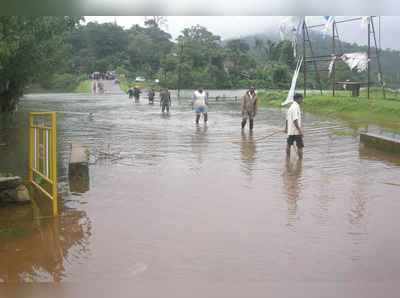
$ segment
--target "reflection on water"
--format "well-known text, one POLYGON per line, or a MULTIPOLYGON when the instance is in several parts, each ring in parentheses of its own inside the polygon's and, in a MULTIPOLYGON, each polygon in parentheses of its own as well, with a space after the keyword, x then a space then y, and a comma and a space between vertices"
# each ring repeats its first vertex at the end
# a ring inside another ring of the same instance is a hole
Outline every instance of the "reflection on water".
POLYGON ((207 132, 208 128, 207 124, 202 125, 198 124, 195 127, 194 135, 193 133, 192 138, 191 144, 192 146, 192 151, 194 154, 197 160, 200 164, 203 163, 204 160, 207 154, 208 139, 207 132))
POLYGON ((383 161, 387 163, 388 164, 396 166, 400 166, 400 159, 398 155, 393 153, 388 152, 384 152, 381 150, 366 146, 366 145, 361 143, 359 147, 359 155, 360 159, 374 161, 380 162, 383 161))
POLYGON ((251 176, 255 166, 256 156, 256 143, 252 131, 247 132, 243 130, 242 130, 241 134, 240 151, 241 155, 242 165, 241 169, 246 175, 251 176))
POLYGON ((287 195, 288 217, 288 225, 292 225, 298 220, 297 213, 297 201, 299 200, 301 189, 302 189, 301 180, 303 164, 303 160, 296 158, 286 158, 285 169, 282 175, 283 179, 283 186, 286 191, 287 195))
POLYGON ((89 167, 88 163, 76 163, 72 164, 69 164, 68 178, 70 192, 77 193, 83 193, 87 192, 90 188, 89 167))
POLYGON ((0 258, 1 262, 0 271, 0 281, 7 282, 26 282, 51 281, 58 282, 64 279, 66 273, 65 266, 69 263, 73 263, 78 259, 86 255, 88 251, 88 240, 91 234, 91 227, 90 222, 84 211, 70 210, 64 212, 62 216, 55 218, 34 219, 32 207, 28 205, 29 206, 0 208, 0 258))

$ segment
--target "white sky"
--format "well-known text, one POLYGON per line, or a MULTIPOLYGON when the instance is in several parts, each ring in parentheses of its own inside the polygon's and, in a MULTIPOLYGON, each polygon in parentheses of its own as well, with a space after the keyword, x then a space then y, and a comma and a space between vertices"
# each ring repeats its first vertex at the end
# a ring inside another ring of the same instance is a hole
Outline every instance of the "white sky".
MULTIPOLYGON (((284 16, 167 16, 168 27, 163 29, 171 34, 174 40, 184 28, 199 24, 205 27, 214 34, 221 36, 224 39, 239 37, 257 33, 270 32, 279 32, 279 26, 284 16)), ((400 39, 392 37, 395 36, 400 36, 400 17, 394 16, 386 17, 381 17, 382 29, 382 48, 389 48, 400 49, 400 39)), ((354 22, 347 24, 339 24, 338 27, 341 38, 346 41, 362 44, 366 44, 367 40, 367 33, 366 29, 362 29, 359 22, 354 22)), ((95 21, 100 23, 116 21, 118 25, 129 28, 134 24, 144 25, 144 16, 85 16, 86 22, 95 21)), ((315 16, 306 18, 309 25, 324 22, 322 17, 315 16)), ((378 34, 378 23, 376 18, 376 29, 378 34)), ((342 19, 345 17, 337 17, 337 19, 342 19)))

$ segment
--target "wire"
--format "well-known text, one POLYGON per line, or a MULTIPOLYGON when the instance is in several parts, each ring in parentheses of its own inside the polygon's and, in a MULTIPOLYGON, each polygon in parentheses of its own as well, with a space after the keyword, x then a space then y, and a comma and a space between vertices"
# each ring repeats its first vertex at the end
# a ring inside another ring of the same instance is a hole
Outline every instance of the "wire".
POLYGON ((381 46, 381 16, 378 17, 379 27, 379 34, 378 32, 379 38, 379 47, 380 51, 382 47, 381 46))

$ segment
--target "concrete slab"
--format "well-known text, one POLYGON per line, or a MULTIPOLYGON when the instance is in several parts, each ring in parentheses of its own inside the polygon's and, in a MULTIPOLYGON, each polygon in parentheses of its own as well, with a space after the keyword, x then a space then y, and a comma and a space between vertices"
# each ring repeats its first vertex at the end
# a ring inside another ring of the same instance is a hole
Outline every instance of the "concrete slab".
POLYGON ((79 163, 88 163, 88 153, 87 149, 79 144, 73 143, 72 143, 71 147, 70 164, 79 163))

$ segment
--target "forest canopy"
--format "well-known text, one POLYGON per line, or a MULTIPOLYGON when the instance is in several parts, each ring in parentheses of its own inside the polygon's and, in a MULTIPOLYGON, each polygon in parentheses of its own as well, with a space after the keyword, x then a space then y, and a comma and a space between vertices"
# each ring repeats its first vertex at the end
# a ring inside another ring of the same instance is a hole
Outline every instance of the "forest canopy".
MULTIPOLYGON (((127 30, 114 23, 83 23, 81 17, 25 17, 1 16, 0 21, 0 89, 1 111, 12 110, 27 86, 35 82, 48 90, 73 91, 80 81, 87 79, 90 73, 113 70, 131 80, 138 76, 151 80, 158 79, 161 85, 170 88, 194 88, 201 85, 205 88, 246 88, 253 84, 260 89, 287 89, 290 85, 291 77, 296 64, 291 41, 282 41, 273 36, 257 35, 234 39, 224 40, 201 25, 185 28, 175 40, 163 28, 164 18, 148 18, 143 25, 135 25, 127 30)), ((400 75, 400 56, 398 51, 386 49, 382 51, 381 59, 385 83, 390 87, 398 87, 400 75)), ((366 74, 352 71, 345 65, 337 65, 336 70, 336 80, 366 80, 366 74)), ((330 51, 331 39, 320 34, 311 35, 316 55, 330 51)), ((343 51, 348 52, 366 51, 366 47, 342 42, 343 51)), ((318 88, 314 75, 307 78, 311 88, 318 88)), ((328 77, 323 77, 322 88, 330 88, 330 82, 328 77)), ((372 70, 372 79, 376 78, 376 70, 372 70)), ((302 80, 301 73, 298 81, 301 88, 302 80)), ((301 46, 297 52, 301 55, 301 46)), ((373 62, 371 67, 376 68, 373 62)))

